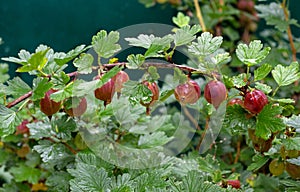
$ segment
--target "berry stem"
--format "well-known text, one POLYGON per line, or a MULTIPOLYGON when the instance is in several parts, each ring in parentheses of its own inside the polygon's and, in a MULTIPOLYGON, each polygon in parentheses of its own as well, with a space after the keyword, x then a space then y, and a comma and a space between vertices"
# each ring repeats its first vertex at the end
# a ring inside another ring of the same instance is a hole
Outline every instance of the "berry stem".
MULTIPOLYGON (((205 72, 206 71, 201 71, 195 68, 190 67, 176 64, 172 63, 168 64, 152 62, 145 62, 142 66, 143 68, 147 68, 151 66, 154 66, 158 68, 172 69, 177 68, 183 71, 186 71, 190 73, 202 75, 213 78, 215 76, 211 73, 205 72)), ((33 92, 31 90, 23 95, 11 102, 6 105, 7 108, 10 108, 18 104, 28 98, 31 97, 33 92)), ((107 69, 107 70, 111 69, 116 66, 126 66, 127 63, 125 62, 117 62, 119 63, 107 64, 101 64, 101 66, 91 68, 94 70, 98 70, 100 68, 107 69)), ((78 75, 79 74, 78 71, 77 71, 66 74, 70 77, 73 77, 78 75)), ((51 75, 47 75, 46 77, 51 79, 51 75)))

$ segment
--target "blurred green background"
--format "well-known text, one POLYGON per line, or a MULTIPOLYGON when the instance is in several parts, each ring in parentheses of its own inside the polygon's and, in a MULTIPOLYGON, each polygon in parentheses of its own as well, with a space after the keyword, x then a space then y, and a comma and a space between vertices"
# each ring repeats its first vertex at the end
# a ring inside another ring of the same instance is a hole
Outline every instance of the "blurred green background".
MULTIPOLYGON (((146 8, 136 0, 121 1, 119 0, 74 0, 70 1, 54 0, 0 0, 0 36, 4 42, 0 47, 0 57, 16 56, 20 49, 25 49, 33 53, 35 49, 39 44, 44 44, 49 46, 58 52, 61 51, 66 52, 81 44, 90 44, 92 36, 102 29, 109 31, 116 30, 130 25, 142 23, 156 23, 171 24, 171 17, 176 14, 176 10, 168 6, 157 6, 150 8, 146 8)), ((18 75, 25 80, 29 78, 27 75, 14 72, 18 66, 14 64, 10 64, 10 75, 14 76, 18 75)))

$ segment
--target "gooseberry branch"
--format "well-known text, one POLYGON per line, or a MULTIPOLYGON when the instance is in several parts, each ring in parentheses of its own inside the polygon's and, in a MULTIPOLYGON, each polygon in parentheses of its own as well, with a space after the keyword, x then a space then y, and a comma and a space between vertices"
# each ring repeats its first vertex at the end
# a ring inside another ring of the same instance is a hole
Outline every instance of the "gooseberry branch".
MULTIPOLYGON (((191 67, 175 64, 169 64, 154 62, 146 62, 142 64, 141 68, 144 69, 150 67, 150 66, 154 66, 158 68, 172 69, 177 68, 183 71, 185 71, 189 73, 196 73, 200 75, 202 75, 213 78, 215 76, 219 74, 215 74, 209 73, 205 71, 199 71, 198 69, 191 67)), ((10 102, 6 105, 7 108, 11 108, 28 98, 32 96, 33 92, 34 91, 30 91, 28 92, 16 99, 10 102)), ((125 62, 117 62, 119 63, 106 64, 102 64, 103 68, 109 70, 116 66, 122 66, 126 67, 127 63, 125 62)), ((70 77, 73 77, 79 75, 79 72, 77 71, 66 74, 70 77)), ((91 68, 94 70, 98 70, 99 68, 99 66, 91 68)), ((51 74, 46 77, 51 78, 51 74)))

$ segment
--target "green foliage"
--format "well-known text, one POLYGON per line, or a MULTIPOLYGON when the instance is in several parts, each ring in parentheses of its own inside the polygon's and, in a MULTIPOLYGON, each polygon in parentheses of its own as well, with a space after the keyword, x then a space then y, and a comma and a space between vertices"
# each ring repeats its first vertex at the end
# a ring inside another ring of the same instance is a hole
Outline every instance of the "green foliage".
POLYGON ((74 66, 77 67, 78 72, 83 74, 87 74, 92 72, 92 66, 94 59, 92 55, 90 54, 82 54, 78 59, 74 60, 74 66))
POLYGON ((286 32, 289 25, 298 25, 297 20, 293 19, 289 19, 288 22, 285 18, 284 11, 279 3, 272 2, 272 3, 265 5, 261 4, 261 5, 256 6, 256 8, 259 12, 258 16, 265 19, 267 24, 270 25, 272 25, 277 29, 282 32, 286 32))
POLYGON ((0 105, 0 137, 7 136, 14 133, 15 129, 16 123, 18 123, 18 120, 16 112, 10 109, 9 109, 2 105, 0 105))
POLYGON ((28 181, 28 182, 33 184, 37 183, 40 178, 41 174, 41 170, 36 168, 29 167, 21 164, 17 167, 14 167, 10 169, 11 173, 13 174, 15 179, 17 182, 28 181))
POLYGON ((190 20, 190 17, 186 16, 181 12, 178 12, 177 16, 172 18, 173 23, 177 25, 177 26, 181 28, 182 27, 183 27, 189 24, 190 20))
POLYGON ((282 110, 282 108, 277 106, 271 106, 270 104, 266 106, 265 106, 263 110, 261 111, 257 117, 257 122, 255 134, 260 137, 266 140, 267 139, 271 136, 272 133, 276 133, 277 131, 281 131, 285 129, 285 126, 282 119, 280 118, 276 118, 277 115, 281 114, 282 110))
POLYGON ((222 37, 213 37, 213 35, 208 32, 203 32, 200 37, 197 38, 197 42, 192 42, 192 45, 188 46, 188 50, 189 52, 198 56, 205 56, 213 53, 218 49, 219 49, 222 43, 222 37))
POLYGON ((272 66, 270 64, 266 63, 262 65, 254 71, 254 81, 258 81, 263 79, 271 72, 272 68, 272 66))
POLYGON ((272 74, 275 80, 279 87, 284 86, 285 86, 289 85, 296 81, 300 78, 300 73, 298 72, 299 70, 299 66, 298 62, 294 62, 289 65, 290 66, 285 67, 281 65, 280 64, 275 67, 273 71, 272 69, 272 74))
POLYGON ((253 66, 258 64, 263 61, 269 53, 271 49, 272 48, 268 47, 263 48, 263 45, 260 40, 253 40, 255 41, 251 41, 249 45, 243 44, 239 44, 237 47, 236 53, 239 60, 246 64, 248 67, 253 66))
POLYGON ((95 51, 99 56, 99 57, 108 58, 112 56, 121 49, 121 46, 118 44, 117 43, 119 39, 119 33, 114 31, 111 31, 108 35, 107 32, 104 30, 102 30, 96 34, 92 39, 92 43, 93 48, 95 51))

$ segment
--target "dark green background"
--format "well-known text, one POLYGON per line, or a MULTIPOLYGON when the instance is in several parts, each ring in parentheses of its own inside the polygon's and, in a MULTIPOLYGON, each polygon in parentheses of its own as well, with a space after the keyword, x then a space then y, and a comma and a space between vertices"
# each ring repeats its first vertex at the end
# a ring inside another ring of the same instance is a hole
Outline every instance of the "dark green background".
MULTIPOLYGON (((78 45, 83 44, 90 44, 92 36, 100 30, 104 29, 108 31, 115 30, 134 24, 145 23, 158 23, 171 24, 171 17, 176 14, 176 10, 169 7, 156 6, 152 8, 146 8, 136 0, 0 0, 0 35, 5 43, 0 46, 0 57, 16 56, 20 49, 25 49, 33 53, 35 49, 39 44, 48 45, 56 51, 68 51, 78 45)), ((22 74, 15 74, 16 65, 10 63, 10 73, 12 77, 16 75, 23 76, 22 74)))

